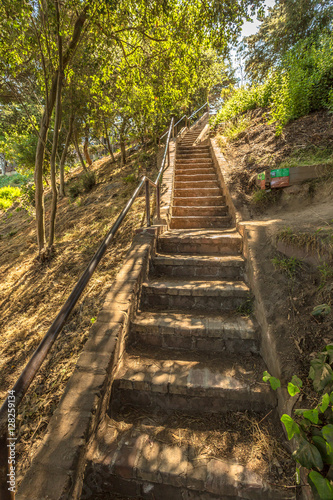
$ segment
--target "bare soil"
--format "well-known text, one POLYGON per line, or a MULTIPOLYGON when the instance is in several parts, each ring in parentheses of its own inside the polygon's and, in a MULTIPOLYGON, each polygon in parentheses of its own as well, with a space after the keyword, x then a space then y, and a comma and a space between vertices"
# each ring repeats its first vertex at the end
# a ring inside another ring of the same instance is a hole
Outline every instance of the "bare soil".
MULTIPOLYGON (((0 400, 4 400, 7 392, 12 386, 46 332, 104 237, 126 203, 137 184, 138 172, 153 176, 156 170, 155 150, 151 149, 146 152, 135 152, 130 155, 126 165, 122 168, 119 161, 112 163, 109 157, 94 162, 91 168, 97 176, 97 183, 89 193, 83 193, 73 201, 66 197, 59 201, 57 220, 55 251, 47 261, 42 263, 36 259, 37 249, 34 217, 16 203, 9 211, 0 213, 0 368, 2 375, 0 383, 0 400)), ((144 224, 144 200, 141 195, 135 203, 131 212, 125 220, 114 241, 92 278, 20 406, 17 415, 17 451, 18 483, 28 467, 75 366, 87 338, 90 327, 98 313, 107 292, 130 246, 135 230, 144 224)), ((68 175, 67 188, 77 181, 82 172, 79 167, 68 175)), ((49 216, 50 206, 50 193, 46 193, 46 220, 49 216)))

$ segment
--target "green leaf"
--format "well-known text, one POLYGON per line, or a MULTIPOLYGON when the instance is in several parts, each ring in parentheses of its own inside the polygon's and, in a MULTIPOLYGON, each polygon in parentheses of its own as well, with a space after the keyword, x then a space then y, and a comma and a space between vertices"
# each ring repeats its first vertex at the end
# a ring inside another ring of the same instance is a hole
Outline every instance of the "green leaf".
POLYGON ((295 480, 297 485, 300 485, 301 483, 300 468, 298 467, 296 467, 295 480))
POLYGON ((298 425, 289 415, 285 414, 281 416, 281 420, 285 426, 288 435, 288 439, 291 440, 295 434, 300 434, 300 430, 298 425))
POLYGON ((328 424, 321 429, 321 432, 323 437, 327 443, 327 449, 329 452, 333 451, 333 426, 332 424, 328 424))
POLYGON ((328 383, 332 381, 332 369, 328 364, 324 362, 324 356, 320 356, 311 361, 311 366, 309 376, 313 381, 313 385, 314 389, 318 392, 322 391, 328 383))
POLYGON ((296 409, 295 412, 296 415, 301 415, 306 419, 315 424, 318 424, 319 420, 319 413, 318 409, 311 410, 307 409, 296 409))
POLYGON ((268 382, 271 376, 268 372, 269 371, 264 371, 263 376, 263 380, 264 382, 268 382))
POLYGON ((317 316, 325 316, 331 313, 331 308, 329 305, 325 304, 321 304, 321 305, 316 306, 310 314, 316 317, 317 316))
POLYGON ((333 464, 333 453, 330 449, 330 447, 323 437, 319 436, 313 436, 312 439, 314 443, 314 444, 319 451, 322 457, 324 463, 329 464, 333 464))
POLYGON ((323 467, 323 461, 320 453, 318 449, 306 439, 302 436, 300 434, 297 438, 298 446, 296 450, 293 454, 293 458, 303 466, 309 469, 314 468, 318 468, 320 471, 323 467))
POLYGON ((288 391, 289 395, 293 397, 294 396, 298 393, 300 392, 300 390, 298 386, 293 384, 294 383, 289 382, 288 385, 288 391))
POLYGON ((327 393, 323 395, 321 405, 319 407, 321 412, 324 413, 328 407, 330 402, 330 397, 327 393))
POLYGON ((268 380, 270 384, 272 389, 275 390, 281 386, 280 381, 280 380, 270 375, 269 372, 265 371, 263 374, 263 380, 264 382, 268 382, 268 380))
POLYGON ((291 383, 295 385, 300 388, 303 386, 302 380, 295 375, 294 374, 291 380, 291 383))
POLYGON ((319 495, 320 500, 333 500, 333 490, 331 485, 329 481, 316 471, 311 471, 308 477, 311 488, 313 492, 319 495))

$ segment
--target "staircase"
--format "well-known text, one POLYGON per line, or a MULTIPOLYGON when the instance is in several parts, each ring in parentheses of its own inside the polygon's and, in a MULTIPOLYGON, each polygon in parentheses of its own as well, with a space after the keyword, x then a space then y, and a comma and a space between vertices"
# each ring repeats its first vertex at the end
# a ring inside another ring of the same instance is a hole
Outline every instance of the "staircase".
POLYGON ((250 291, 244 280, 244 260, 241 255, 242 241, 240 234, 232 226, 212 162, 208 147, 194 144, 199 134, 198 130, 187 134, 177 149, 171 229, 158 238, 158 251, 152 260, 148 281, 143 284, 140 307, 131 325, 128 347, 113 384, 109 416, 100 429, 91 449, 85 480, 85 499, 130 498, 157 500, 281 500, 294 498, 290 490, 277 485, 279 475, 274 465, 263 457, 257 467, 253 455, 253 438, 249 425, 266 426, 278 439, 282 432, 275 412, 276 400, 268 385, 262 382, 262 373, 266 368, 260 356, 257 327, 252 320, 236 311, 249 300, 250 291))

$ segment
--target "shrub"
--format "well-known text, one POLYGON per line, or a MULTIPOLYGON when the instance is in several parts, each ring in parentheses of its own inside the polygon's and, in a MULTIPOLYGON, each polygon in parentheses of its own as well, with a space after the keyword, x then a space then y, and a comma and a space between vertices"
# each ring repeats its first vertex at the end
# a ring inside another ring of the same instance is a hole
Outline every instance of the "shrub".
POLYGON ((69 197, 72 201, 81 193, 80 183, 78 182, 74 182, 68 187, 68 191, 69 197))
POLYGON ((82 173, 81 180, 82 186, 84 190, 84 191, 89 192, 96 184, 96 176, 94 172, 92 171, 88 171, 83 174, 82 173))
POLYGON ((13 203, 15 198, 21 196, 21 192, 20 188, 16 187, 9 186, 5 186, 5 187, 0 188, 0 209, 5 210, 9 208, 13 203))

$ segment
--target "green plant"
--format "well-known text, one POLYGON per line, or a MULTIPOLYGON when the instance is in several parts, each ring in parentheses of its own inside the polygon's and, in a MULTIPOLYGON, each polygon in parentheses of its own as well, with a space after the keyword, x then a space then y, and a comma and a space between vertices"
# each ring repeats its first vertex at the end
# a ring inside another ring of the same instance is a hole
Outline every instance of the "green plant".
POLYGON ((135 173, 131 173, 133 174, 130 174, 123 179, 125 184, 130 184, 136 182, 136 178, 135 173))
MULTIPOLYGON (((333 372, 332 368, 333 360, 333 344, 328 344, 310 363, 309 377, 312 381, 313 387, 319 396, 313 408, 305 409, 293 409, 294 418, 286 414, 282 415, 281 420, 285 427, 289 440, 294 439, 296 446, 293 456, 294 460, 302 466, 310 470, 308 477, 309 483, 316 499, 333 500, 333 482, 329 473, 333 462, 333 372)), ((295 374, 287 386, 288 392, 292 398, 303 391, 303 383, 295 374)), ((263 375, 263 380, 269 383, 274 391, 281 386, 280 379, 271 376, 266 370, 263 375)))
POLYGON ((82 186, 84 190, 84 191, 89 192, 96 184, 96 177, 95 172, 91 171, 88 171, 83 174, 82 173, 81 180, 82 186))
POLYGON ((240 314, 242 315, 249 316, 252 314, 253 310, 253 303, 254 299, 249 294, 249 296, 241 305, 237 307, 236 311, 240 314))
POLYGON ((5 210, 9 208, 13 203, 15 198, 17 198, 21 196, 21 191, 19 187, 7 186, 0 188, 0 209, 5 210))
POLYGON ((77 196, 81 193, 80 183, 79 182, 75 182, 70 185, 69 184, 68 191, 69 197, 71 201, 74 201, 77 196))
POLYGON ((275 257, 271 260, 275 268, 283 271, 291 278, 293 278, 296 274, 298 270, 302 268, 302 262, 296 258, 295 257, 287 258, 283 258, 275 257))
POLYGON ((318 266, 318 269, 320 277, 320 283, 319 290, 320 290, 327 284, 328 280, 333 278, 333 270, 332 266, 325 262, 322 265, 318 266))

